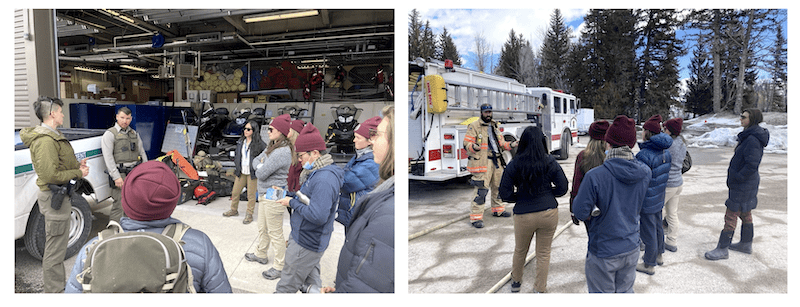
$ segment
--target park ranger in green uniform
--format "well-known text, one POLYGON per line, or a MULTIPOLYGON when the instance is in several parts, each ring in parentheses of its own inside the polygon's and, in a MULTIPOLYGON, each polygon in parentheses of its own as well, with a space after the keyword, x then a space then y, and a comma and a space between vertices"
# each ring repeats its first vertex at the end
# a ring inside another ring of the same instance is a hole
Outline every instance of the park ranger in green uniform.
POLYGON ((20 137, 23 143, 30 148, 31 158, 35 171, 38 176, 37 183, 40 189, 38 197, 39 212, 45 217, 45 247, 42 261, 44 288, 44 292, 51 293, 64 292, 66 279, 63 263, 68 245, 71 208, 70 193, 66 192, 71 180, 86 177, 89 173, 89 168, 86 164, 86 159, 78 162, 71 144, 57 128, 63 124, 64 116, 62 112, 63 103, 58 99, 43 97, 35 101, 33 105, 36 116, 43 122, 40 126, 24 128, 20 131, 20 137), (53 202, 54 198, 63 200, 53 202))
POLYGON ((125 175, 136 165, 148 161, 141 139, 137 132, 129 126, 132 119, 132 113, 130 109, 126 107, 120 107, 116 115, 116 124, 104 133, 101 140, 101 147, 105 163, 110 177, 111 195, 114 200, 112 206, 109 219, 118 222, 123 215, 123 210, 121 204, 121 189, 124 184, 125 175))

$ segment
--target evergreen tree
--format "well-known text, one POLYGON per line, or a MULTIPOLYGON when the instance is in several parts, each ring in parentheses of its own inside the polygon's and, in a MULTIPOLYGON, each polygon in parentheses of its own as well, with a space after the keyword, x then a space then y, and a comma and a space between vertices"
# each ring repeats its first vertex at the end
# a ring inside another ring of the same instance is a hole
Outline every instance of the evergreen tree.
POLYGON ((768 98, 766 110, 787 111, 786 96, 787 66, 787 43, 783 33, 783 26, 778 22, 775 29, 775 37, 773 46, 771 49, 771 59, 767 64, 770 75, 770 86, 768 90, 768 98))
POLYGON ((463 65, 461 60, 456 46, 451 36, 447 31, 446 27, 443 27, 443 30, 439 37, 439 52, 436 53, 439 54, 439 59, 443 61, 448 59, 453 61, 454 65, 463 65))
POLYGON ((530 48, 530 44, 527 40, 523 38, 522 34, 517 35, 512 28, 508 38, 501 50, 501 54, 496 74, 515 79, 522 83, 524 79, 524 68, 521 60, 521 56, 523 48, 530 48))
POLYGON ((621 113, 633 117, 636 111, 634 99, 636 86, 635 45, 636 34, 635 29, 636 19, 632 10, 615 10, 593 9, 584 17, 585 25, 578 45, 573 49, 574 55, 570 56, 568 78, 572 83, 573 92, 583 100, 583 106, 591 106, 595 111, 595 116, 599 118, 612 118, 621 113))
POLYGON ((541 64, 540 74, 541 86, 559 89, 567 89, 566 79, 566 70, 568 54, 570 47, 571 29, 567 26, 559 9, 555 9, 551 15, 550 24, 546 32, 544 40, 540 51, 542 63, 541 64))
POLYGON ((412 61, 418 57, 420 57, 422 53, 421 48, 423 30, 423 26, 421 22, 419 13, 416 9, 412 9, 411 13, 409 15, 408 52, 408 60, 412 61))
POLYGON ((435 58, 436 43, 436 39, 433 31, 430 26, 430 21, 426 21, 425 25, 423 28, 423 33, 420 45, 420 56, 427 61, 435 58))
POLYGON ((696 44, 692 56, 689 68, 690 77, 687 83, 687 91, 684 97, 685 101, 686 111, 699 115, 707 114, 713 111, 713 91, 712 87, 713 71, 708 61, 708 55, 704 48, 704 44, 696 44))
POLYGON ((679 104, 679 89, 680 83, 679 76, 678 57, 683 55, 683 41, 677 38, 675 29, 681 25, 682 21, 677 18, 679 12, 672 10, 649 9, 636 11, 642 25, 638 32, 638 41, 637 45, 640 55, 637 61, 638 69, 638 89, 636 98, 639 120, 644 120, 656 114, 660 114, 664 118, 669 118, 670 106, 679 104))

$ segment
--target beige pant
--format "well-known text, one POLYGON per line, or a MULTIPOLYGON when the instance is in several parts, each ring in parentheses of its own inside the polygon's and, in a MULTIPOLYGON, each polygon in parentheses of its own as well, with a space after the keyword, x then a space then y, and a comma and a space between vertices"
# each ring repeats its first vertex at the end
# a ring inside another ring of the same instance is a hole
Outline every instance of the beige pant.
POLYGON ((487 172, 483 173, 475 173, 471 176, 473 181, 483 181, 483 187, 476 186, 473 192, 473 196, 471 204, 471 208, 470 221, 482 220, 486 202, 491 202, 492 213, 501 213, 505 211, 503 203, 500 200, 498 196, 498 189, 503 173, 503 168, 495 168, 491 160, 487 172), (475 202, 476 200, 484 201, 482 203, 475 202), (487 189, 490 191, 485 191, 487 189))
POLYGON ((241 174, 240 176, 235 178, 234 184, 232 189, 231 200, 231 211, 238 211, 238 207, 241 193, 246 185, 247 191, 247 207, 246 214, 252 215, 254 213, 256 200, 257 190, 257 179, 252 179, 249 174, 241 174))
MULTIPOLYGON (((121 217, 126 216, 122 207, 121 202, 121 188, 116 187, 116 185, 111 185, 111 196, 113 201, 109 216, 109 219, 117 222, 119 224, 121 217)), ((121 177, 123 180, 123 187, 125 181, 126 175, 120 172, 121 177)))
POLYGON ((668 225, 668 227, 664 228, 665 242, 663 243, 673 246, 677 246, 677 235, 680 224, 678 217, 678 208, 680 200, 680 195, 682 191, 682 184, 681 186, 672 188, 667 187, 665 193, 665 204, 662 210, 662 214, 668 225))
POLYGON ((258 208, 257 223, 259 234, 257 241, 258 243, 255 255, 260 258, 268 258, 267 250, 272 246, 275 254, 273 266, 276 270, 283 270, 285 262, 286 242, 283 231, 283 214, 287 212, 286 208, 279 203, 274 201, 265 199, 262 194, 258 200, 258 208))
POLYGON ((70 197, 65 197, 60 210, 54 210, 51 206, 52 192, 48 191, 40 191, 38 197, 39 210, 45 219, 45 247, 42 262, 44 289, 44 293, 64 293, 66 282, 66 276, 64 264, 65 257, 69 239, 69 233, 71 206, 70 197))
POLYGON ((558 224, 558 208, 543 211, 523 214, 514 214, 515 249, 513 254, 512 263, 512 279, 518 282, 522 281, 525 263, 532 239, 535 233, 536 239, 535 247, 536 269, 536 275, 534 285, 534 290, 541 293, 547 292, 547 278, 549 271, 549 267, 552 241, 558 224))

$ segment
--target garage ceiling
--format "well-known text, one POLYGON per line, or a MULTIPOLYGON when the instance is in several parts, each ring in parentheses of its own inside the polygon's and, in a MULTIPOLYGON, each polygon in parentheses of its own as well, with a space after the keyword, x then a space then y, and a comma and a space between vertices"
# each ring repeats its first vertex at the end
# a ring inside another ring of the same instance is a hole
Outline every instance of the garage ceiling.
POLYGON ((165 60, 193 62, 198 53, 201 64, 230 63, 239 64, 249 61, 276 62, 286 60, 294 61, 327 59, 337 63, 356 64, 360 63, 391 64, 393 59, 394 41, 394 12, 390 10, 312 10, 312 16, 253 22, 246 22, 246 18, 304 13, 309 10, 243 9, 60 9, 56 11, 59 48, 59 60, 62 66, 79 65, 119 71, 132 74, 137 72, 121 69, 119 65, 125 64, 148 68, 147 74, 156 73, 165 60))

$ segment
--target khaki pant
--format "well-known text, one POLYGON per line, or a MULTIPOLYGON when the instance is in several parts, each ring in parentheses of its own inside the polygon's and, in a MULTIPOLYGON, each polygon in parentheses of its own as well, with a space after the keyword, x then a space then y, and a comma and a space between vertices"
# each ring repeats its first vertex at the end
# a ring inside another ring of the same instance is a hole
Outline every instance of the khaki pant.
POLYGON ((662 214, 668 225, 664 230, 664 237, 665 235, 664 243, 673 246, 677 246, 677 236, 680 223, 678 217, 678 210, 680 199, 680 195, 682 191, 682 185, 680 186, 671 188, 667 186, 665 193, 665 204, 662 210, 662 214))
POLYGON ((547 278, 549 271, 549 267, 552 241, 558 224, 558 208, 548 210, 523 214, 514 214, 515 247, 512 260, 512 279, 518 282, 522 281, 525 263, 531 242, 535 233, 536 239, 535 247, 536 269, 536 275, 534 285, 534 291, 542 293, 547 292, 547 278))
MULTIPOLYGON (((122 216, 126 216, 122 207, 121 202, 121 188, 116 187, 116 185, 111 185, 111 196, 113 200, 112 206, 110 212, 109 219, 115 221, 119 223, 122 216)), ((121 178, 125 181, 126 175, 120 172, 121 178)))
POLYGON ((270 245, 272 245, 275 255, 273 263, 273 267, 277 270, 283 270, 285 262, 286 242, 283 231, 283 215, 286 211, 286 207, 275 201, 265 199, 263 195, 259 197, 258 206, 257 224, 259 233, 257 241, 258 243, 255 255, 260 258, 267 258, 270 245))
POLYGON ((63 262, 64 262, 69 239, 69 232, 71 207, 71 203, 69 197, 65 197, 60 210, 54 210, 51 206, 52 191, 40 191, 38 197, 39 210, 45 219, 45 231, 46 235, 44 252, 42 262, 44 288, 44 292, 49 293, 60 293, 64 292, 66 283, 66 275, 63 262))
POLYGON ((501 213, 505 211, 503 203, 500 200, 498 196, 498 189, 503 173, 503 168, 495 168, 491 160, 487 172, 483 173, 473 173, 472 178, 473 182, 483 181, 483 186, 475 186, 473 193, 473 198, 471 204, 471 208, 470 221, 472 222, 483 219, 483 214, 485 209, 484 204, 489 201, 491 202, 492 213, 501 213), (487 195, 487 189, 491 192, 490 195, 487 195))
POLYGON ((235 178, 234 184, 232 189, 231 200, 231 210, 238 212, 238 207, 241 193, 246 185, 247 191, 247 209, 246 213, 251 215, 254 213, 256 200, 257 190, 257 179, 252 179, 249 174, 241 174, 240 176, 235 178))

